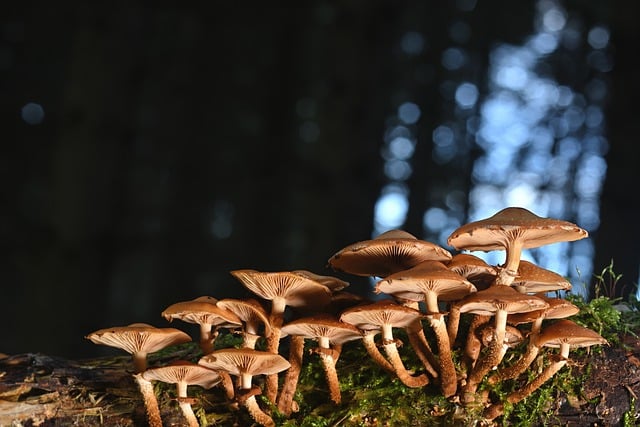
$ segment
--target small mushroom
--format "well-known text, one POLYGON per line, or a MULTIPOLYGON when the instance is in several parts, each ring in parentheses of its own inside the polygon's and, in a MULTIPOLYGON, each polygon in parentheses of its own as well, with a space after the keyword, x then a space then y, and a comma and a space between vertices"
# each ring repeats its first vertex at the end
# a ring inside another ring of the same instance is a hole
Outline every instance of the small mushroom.
MULTIPOLYGON (((536 390, 543 384, 555 375, 560 369, 566 365, 569 355, 571 349, 596 345, 604 345, 608 344, 606 340, 596 332, 579 325, 572 321, 567 319, 561 319, 550 325, 543 330, 537 338, 536 346, 541 347, 560 348, 560 354, 555 356, 551 362, 544 368, 540 374, 528 383, 511 393, 506 397, 506 401, 512 404, 518 403, 536 390)), ((485 410, 484 415, 488 420, 492 420, 501 415, 504 410, 504 403, 500 402, 491 405, 485 410)))
POLYGON ((519 265, 517 274, 510 286, 523 293, 536 294, 545 294, 549 292, 560 291, 569 291, 572 287, 571 283, 563 276, 552 271, 538 266, 531 262, 525 260, 521 260, 519 265))
POLYGON ((203 296, 192 300, 175 303, 167 307, 161 314, 166 320, 170 321, 177 319, 185 322, 199 325, 199 331, 200 335, 199 346, 204 354, 213 351, 215 339, 217 335, 217 329, 220 327, 236 327, 242 324, 241 319, 232 312, 223 308, 217 306, 217 300, 211 297, 203 296))
POLYGON ((347 246, 336 253, 329 259, 328 264, 333 270, 360 276, 366 276, 385 277, 389 275, 412 267, 422 261, 429 260, 447 261, 453 256, 445 249, 433 243, 418 239, 408 232, 401 230, 391 230, 379 235, 374 239, 357 242, 347 246))
POLYGON ((522 251, 527 248, 534 248, 557 242, 579 240, 588 236, 588 232, 574 224, 567 221, 540 217, 526 209, 518 207, 508 207, 488 218, 466 224, 453 231, 448 238, 448 244, 457 249, 464 249, 474 251, 506 250, 505 264, 499 270, 494 284, 510 285, 517 273, 522 251))
POLYGON ((222 381, 222 376, 220 372, 201 365, 186 361, 178 360, 168 365, 159 367, 151 368, 142 373, 143 378, 150 381, 158 381, 176 385, 176 395, 179 406, 186 420, 189 427, 199 427, 199 423, 191 406, 190 400, 188 398, 187 389, 189 385, 197 385, 202 387, 208 389, 216 385, 222 381))
POLYGON ((405 328, 411 325, 417 319, 423 316, 419 311, 399 304, 391 300, 381 300, 374 303, 358 306, 345 310, 340 317, 341 321, 351 324, 364 331, 363 339, 367 350, 374 360, 387 370, 390 363, 395 374, 407 387, 420 387, 428 384, 429 380, 424 373, 413 377, 404 365, 397 348, 397 343, 393 335, 393 327, 405 328), (376 346, 372 345, 372 335, 366 331, 382 332, 382 345, 387 356, 388 361, 380 354, 376 346))
POLYGON ((191 337, 183 331, 173 328, 158 328, 145 323, 134 323, 127 326, 114 327, 97 330, 89 334, 85 337, 94 343, 119 348, 131 354, 135 373, 143 372, 147 367, 147 355, 165 348, 172 345, 180 344, 192 341, 191 337))
POLYGON ((321 359, 329 388, 331 400, 337 404, 341 404, 341 395, 339 385, 338 377, 335 365, 341 346, 346 342, 363 338, 360 330, 352 324, 346 323, 330 316, 324 315, 318 315, 295 320, 287 324, 282 328, 284 332, 291 336, 301 336, 304 338, 317 340, 318 344, 316 351, 319 355, 321 359))
POLYGON ((276 375, 292 366, 287 360, 278 354, 246 348, 228 348, 214 351, 202 357, 197 363, 212 369, 226 371, 231 375, 237 376, 240 380, 238 397, 247 409, 254 420, 259 424, 266 427, 275 427, 275 421, 259 407, 255 394, 252 390, 253 386, 252 381, 253 377, 259 375, 276 375))
POLYGON ((242 333, 243 335, 243 347, 255 348, 256 342, 261 336, 259 332, 262 325, 265 336, 269 336, 271 332, 271 328, 268 315, 262 305, 256 300, 252 298, 246 299, 241 299, 225 298, 217 302, 217 306, 223 309, 233 312, 243 322, 244 326, 242 333))

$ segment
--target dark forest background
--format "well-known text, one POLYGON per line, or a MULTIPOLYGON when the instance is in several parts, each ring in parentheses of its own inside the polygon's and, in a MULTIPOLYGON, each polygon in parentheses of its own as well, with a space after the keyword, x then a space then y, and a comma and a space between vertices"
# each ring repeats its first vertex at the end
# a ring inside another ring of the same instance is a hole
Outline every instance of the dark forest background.
MULTIPOLYGON (((479 82, 485 79, 489 51, 497 42, 518 43, 531 31, 535 1, 375 1, 244 2, 16 2, 4 8, 0 20, 0 112, 2 181, 1 240, 0 353, 43 352, 68 357, 85 357, 105 351, 82 337, 97 328, 140 322, 169 326, 159 313, 169 304, 207 294, 220 298, 248 295, 228 271, 240 268, 274 271, 302 268, 327 275, 326 260, 349 243, 370 238, 373 227, 373 208, 385 180, 380 152, 386 119, 408 95, 419 95, 424 107, 417 134, 423 151, 428 153, 432 128, 447 117, 440 90, 449 72, 439 65, 442 52, 451 44, 451 25, 463 20, 472 31, 465 47, 473 53, 470 72, 479 82), (399 52, 398 43, 408 30, 423 33, 428 45, 421 55, 407 57, 399 52), (26 118, 23 106, 35 108, 26 118), (301 128, 311 117, 314 127, 301 128)), ((588 26, 597 23, 610 28, 612 62, 607 110, 608 170, 601 198, 601 226, 591 237, 596 244, 595 272, 614 261, 615 271, 624 276, 621 297, 636 289, 640 256, 639 178, 637 45, 639 3, 633 0, 560 2, 588 26)), ((431 201, 423 195, 452 186, 470 188, 470 158, 451 165, 420 163, 408 184, 415 189, 405 230, 421 237, 421 214, 431 201)), ((367 292, 368 282, 349 277, 354 292, 367 292)))

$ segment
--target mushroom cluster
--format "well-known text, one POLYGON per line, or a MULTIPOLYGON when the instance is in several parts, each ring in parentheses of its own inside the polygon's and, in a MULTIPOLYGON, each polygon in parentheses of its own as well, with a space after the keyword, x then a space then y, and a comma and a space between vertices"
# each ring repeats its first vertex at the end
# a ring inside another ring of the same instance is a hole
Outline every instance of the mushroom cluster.
POLYGON ((99 330, 86 336, 95 343, 117 347, 133 355, 133 373, 144 399, 150 426, 162 426, 158 405, 150 381, 176 384, 176 398, 190 427, 198 426, 186 386, 223 387, 232 408, 245 407, 257 424, 274 427, 273 410, 288 416, 297 410, 295 394, 307 344, 312 347, 308 357, 319 357, 329 391, 328 399, 336 405, 342 401, 337 364, 343 345, 362 345, 375 364, 409 388, 436 385, 444 396, 464 408, 480 408, 487 421, 503 415, 505 404, 517 403, 540 387, 568 362, 571 348, 608 344, 602 336, 568 319, 579 311, 557 291, 569 291, 572 285, 562 276, 521 259, 522 250, 559 242, 570 242, 587 237, 587 232, 571 222, 540 217, 521 207, 508 207, 488 218, 463 225, 451 233, 447 243, 457 251, 507 251, 504 265, 490 265, 470 253, 454 254, 435 244, 419 239, 404 230, 391 230, 372 239, 349 244, 329 258, 327 266, 335 273, 368 277, 376 282, 372 295, 361 297, 346 292, 349 282, 330 275, 323 275, 304 270, 268 272, 246 269, 230 271, 232 276, 254 295, 248 299, 219 299, 206 295, 171 305, 162 312, 163 318, 198 324, 201 356, 197 361, 175 361, 165 366, 147 367, 146 355, 166 347, 192 340, 190 336, 176 329, 139 324, 99 330), (481 384, 495 384, 505 381, 519 381, 517 391, 500 401, 478 391, 481 384), (398 331, 410 341, 404 351, 413 351, 421 364, 418 369, 405 366, 398 349, 401 344, 398 331), (221 329, 242 336, 242 345, 230 348, 218 348, 216 340, 221 329), (519 357, 505 357, 516 346, 522 349, 519 357), (272 404, 260 406, 256 396, 260 394, 272 404), (536 376, 530 373, 533 362, 537 363, 536 376))

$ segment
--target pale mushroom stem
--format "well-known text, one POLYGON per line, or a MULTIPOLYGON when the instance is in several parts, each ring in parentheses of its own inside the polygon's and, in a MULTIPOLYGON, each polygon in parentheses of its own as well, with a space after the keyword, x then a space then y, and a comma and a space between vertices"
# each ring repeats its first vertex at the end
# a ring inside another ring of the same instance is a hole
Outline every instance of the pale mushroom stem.
MULTIPOLYGON (((493 285, 504 285, 509 286, 513 281, 517 273, 524 244, 524 240, 516 235, 513 239, 508 242, 506 246, 506 259, 504 265, 498 269, 498 273, 494 281, 493 285)), ((517 232, 522 233, 522 229, 518 229, 517 232)))
POLYGON ((176 390, 178 399, 178 403, 181 410, 187 422, 188 427, 199 427, 199 423, 191 405, 185 398, 188 398, 187 391, 187 382, 177 382, 176 385, 176 390))
POLYGON ((132 359, 135 373, 140 373, 144 372, 147 368, 148 364, 147 359, 147 353, 145 352, 136 352, 132 354, 132 359))
MULTIPOLYGON (((278 355, 281 335, 281 330, 284 317, 284 311, 286 307, 286 301, 282 298, 273 298, 270 318, 271 328, 271 333, 267 338, 267 351, 278 355)), ((274 403, 277 401, 278 389, 278 374, 266 375, 265 384, 265 395, 270 401, 274 403)))
POLYGON ((486 374, 500 363, 501 359, 502 349, 505 339, 507 314, 506 310, 498 309, 494 316, 495 328, 494 333, 495 335, 489 345, 488 351, 484 357, 478 359, 476 364, 467 378, 464 388, 466 402, 470 402, 470 398, 476 391, 478 386, 486 374))
POLYGON ((145 407, 149 427, 162 427, 162 422, 158 402, 154 392, 152 383, 149 381, 143 378, 141 372, 133 375, 135 380, 138 384, 139 390, 143 398, 143 402, 145 407))
POLYGON ((540 347, 535 345, 536 339, 540 331, 542 325, 543 317, 539 317, 533 322, 530 334, 529 334, 527 347, 525 351, 517 361, 511 366, 499 370, 488 379, 490 384, 495 384, 510 379, 517 378, 521 373, 525 372, 538 355, 540 347))
MULTIPOLYGON (((569 356, 570 346, 568 343, 562 343, 560 349, 561 350, 560 355, 557 360, 548 365, 535 379, 508 395, 506 399, 510 404, 515 404, 527 397, 555 375, 560 369, 566 365, 569 356)), ((487 420, 492 420, 504 413, 504 403, 497 403, 488 406, 483 415, 487 420)))
POLYGON ((378 365, 391 374, 395 375, 395 369, 383 355, 379 350, 375 342, 375 337, 378 331, 367 330, 369 331, 364 331, 364 334, 362 340, 364 346, 366 350, 370 356, 378 365))
POLYGON ((214 349, 214 345, 215 339, 217 334, 213 330, 213 325, 204 323, 200 323, 200 338, 199 345, 204 355, 211 353, 214 349))
POLYGON ((291 336, 290 343, 289 356, 288 360, 291 365, 287 371, 284 380, 278 399, 277 404, 279 411, 288 416, 293 412, 293 400, 297 386, 302 365, 304 349, 304 336, 291 336))

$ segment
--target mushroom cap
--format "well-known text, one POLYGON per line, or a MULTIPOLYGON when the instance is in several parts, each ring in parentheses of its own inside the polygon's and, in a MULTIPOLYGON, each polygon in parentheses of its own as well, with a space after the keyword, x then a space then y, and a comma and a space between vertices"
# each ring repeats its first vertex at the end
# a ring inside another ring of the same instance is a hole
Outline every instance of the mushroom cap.
POLYGON ((524 260, 520 260, 516 276, 510 286, 522 289, 527 293, 543 293, 561 290, 567 291, 571 289, 572 285, 565 277, 550 270, 542 268, 531 262, 524 260))
POLYGON ((497 275, 497 271, 495 267, 487 263, 482 259, 475 255, 467 253, 460 253, 453 255, 452 259, 446 263, 447 268, 459 274, 475 284, 477 289, 482 289, 488 287, 497 275))
POLYGON ((596 332, 588 328, 582 326, 568 319, 562 319, 554 322, 543 329, 538 336, 535 343, 539 347, 544 346, 554 348, 558 348, 563 344, 569 344, 570 348, 585 347, 596 345, 604 345, 608 344, 607 340, 596 332))
POLYGON ((303 318, 292 321, 282 327, 282 331, 288 335, 299 336, 316 339, 321 338, 328 338, 330 343, 338 345, 350 341, 362 338, 362 334, 360 330, 352 324, 343 322, 336 318, 326 315, 318 315, 303 318))
MULTIPOLYGON (((516 346, 524 340, 524 336, 520 330, 513 326, 507 325, 505 329, 505 337, 504 344, 511 348, 516 346)), ((484 346, 488 347, 495 336, 495 326, 491 323, 485 323, 477 332, 484 346)))
POLYGON ((330 303, 331 297, 331 292, 328 287, 304 275, 295 273, 291 271, 271 272, 263 272, 251 269, 231 270, 231 274, 235 277, 247 288, 255 294, 267 300, 273 300, 277 298, 282 298, 286 300, 286 305, 293 307, 323 307, 330 303))
POLYGON ((547 319, 559 319, 569 317, 576 314, 580 311, 579 307, 564 298, 550 298, 543 295, 536 295, 540 298, 547 302, 549 306, 545 309, 524 313, 516 313, 508 315, 508 323, 515 325, 533 322, 540 317, 547 319))
POLYGON ((216 350, 202 357, 198 362, 198 364, 214 369, 224 370, 230 374, 238 376, 243 374, 247 374, 252 376, 259 375, 269 375, 276 374, 287 369, 291 366, 289 362, 279 354, 247 348, 227 348, 216 350))
POLYGON ((423 301, 425 293, 430 292, 437 294, 439 301, 449 301, 458 300, 471 293, 476 291, 475 286, 462 276, 446 267, 442 262, 429 260, 422 262, 411 268, 388 276, 376 284, 374 292, 390 294, 405 299, 415 301, 423 301))
POLYGON ((150 381, 155 380, 170 384, 185 383, 188 385, 197 385, 202 387, 208 389, 216 385, 222 381, 222 377, 217 371, 201 365, 187 361, 179 360, 164 366, 150 368, 142 373, 143 378, 150 381))
POLYGON ((504 310, 509 314, 526 312, 548 308, 548 303, 538 296, 523 294, 509 286, 497 285, 468 295, 458 302, 455 303, 461 313, 471 313, 489 316, 494 314, 499 310, 504 310))
POLYGON ((271 330, 268 314, 262 305, 256 300, 252 298, 246 299, 241 299, 225 298, 217 302, 217 306, 221 308, 229 311, 235 314, 240 320, 253 326, 257 329, 258 324, 263 324, 265 329, 265 335, 269 335, 271 330))
POLYGON ((485 219, 468 223, 458 228, 452 232, 447 241, 449 245, 457 249, 477 250, 482 251, 505 250, 509 241, 515 238, 522 239, 524 248, 534 248, 557 242, 578 240, 589 236, 587 231, 570 222, 556 219, 546 218, 538 216, 526 209, 518 207, 508 207, 485 219))
POLYGON ((210 297, 200 297, 193 300, 175 303, 167 307, 161 314, 166 319, 170 321, 177 319, 190 323, 199 324, 204 324, 218 326, 223 325, 234 326, 238 326, 242 324, 241 319, 234 313, 218 306, 216 298, 208 299, 210 297))
POLYGON ((341 321, 351 324, 362 330, 377 330, 381 329, 383 325, 389 325, 393 327, 405 327, 410 325, 417 319, 424 317, 422 313, 415 309, 398 304, 391 300, 386 299, 369 304, 356 306, 343 311, 340 317, 341 321))
POLYGON ((119 348, 131 354, 141 353, 152 353, 172 345, 180 344, 192 341, 191 337, 186 333, 180 330, 173 328, 158 328, 145 323, 135 323, 128 325, 102 329, 93 332, 85 337, 96 344, 107 345, 113 347, 119 348))
POLYGON ((418 239, 409 233, 402 230, 390 230, 370 240, 361 241, 347 246, 336 253, 328 260, 329 266, 335 270, 359 276, 368 276, 385 277, 389 275, 412 267, 422 261, 429 260, 447 261, 453 256, 445 249, 433 243, 418 239))
POLYGON ((317 274, 306 270, 294 270, 293 273, 299 274, 305 277, 313 280, 329 288, 331 292, 336 292, 341 291, 350 285, 349 283, 345 281, 332 276, 322 275, 317 274))

